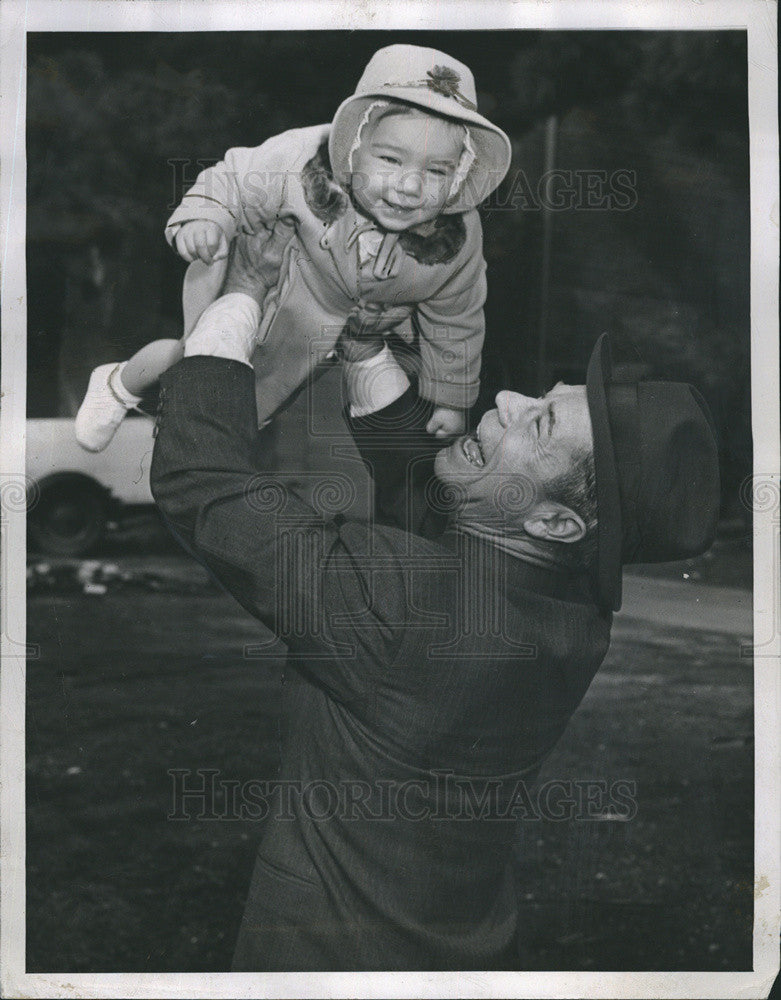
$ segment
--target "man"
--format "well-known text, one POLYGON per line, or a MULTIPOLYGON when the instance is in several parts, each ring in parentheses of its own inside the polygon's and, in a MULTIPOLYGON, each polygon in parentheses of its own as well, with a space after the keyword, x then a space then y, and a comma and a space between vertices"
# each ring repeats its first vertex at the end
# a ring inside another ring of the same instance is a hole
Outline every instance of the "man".
POLYGON ((285 788, 304 790, 268 816, 234 958, 235 971, 490 969, 515 967, 516 902, 511 871, 518 790, 531 783, 586 691, 608 648, 612 611, 620 606, 622 562, 681 558, 706 549, 713 536, 719 503, 716 450, 706 405, 691 387, 671 383, 613 384, 607 341, 602 337, 589 363, 586 386, 559 386, 538 400, 503 391, 472 435, 458 440, 434 456, 424 429, 428 414, 383 343, 357 340, 345 344, 352 430, 376 483, 377 516, 373 524, 322 516, 293 491, 275 490, 256 473, 252 303, 262 287, 245 243, 234 249, 225 292, 246 296, 246 326, 224 329, 217 304, 205 313, 186 345, 186 358, 164 377, 151 484, 159 506, 175 531, 248 611, 284 638, 290 651, 289 728, 280 777, 285 788))

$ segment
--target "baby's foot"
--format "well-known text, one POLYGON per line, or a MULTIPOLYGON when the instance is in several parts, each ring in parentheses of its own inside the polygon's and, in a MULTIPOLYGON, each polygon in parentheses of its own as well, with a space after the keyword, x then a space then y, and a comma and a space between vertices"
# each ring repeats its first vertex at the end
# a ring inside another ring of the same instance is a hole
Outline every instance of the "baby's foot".
POLYGON ((79 409, 75 422, 75 433, 78 443, 85 449, 92 452, 102 451, 109 443, 128 411, 140 402, 140 398, 133 395, 123 386, 120 377, 123 364, 110 363, 100 366, 93 370, 85 397, 79 409))

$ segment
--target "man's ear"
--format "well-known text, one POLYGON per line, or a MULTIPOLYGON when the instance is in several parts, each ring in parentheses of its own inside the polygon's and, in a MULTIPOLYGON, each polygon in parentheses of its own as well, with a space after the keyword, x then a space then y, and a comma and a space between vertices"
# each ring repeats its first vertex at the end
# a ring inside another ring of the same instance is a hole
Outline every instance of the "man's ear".
POLYGON ((552 501, 546 501, 537 505, 534 510, 523 522, 524 531, 529 535, 541 540, 560 542, 568 544, 581 540, 586 535, 586 528, 585 524, 578 514, 566 506, 552 501))

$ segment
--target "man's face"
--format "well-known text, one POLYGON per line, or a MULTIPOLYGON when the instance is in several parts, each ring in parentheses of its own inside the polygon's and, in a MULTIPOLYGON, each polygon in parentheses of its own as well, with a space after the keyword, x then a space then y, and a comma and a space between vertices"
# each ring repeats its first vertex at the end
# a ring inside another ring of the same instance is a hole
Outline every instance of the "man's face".
POLYGON ((413 112, 381 119, 372 132, 355 153, 352 183, 355 196, 362 208, 387 230, 399 232, 430 221, 437 217, 445 207, 463 146, 460 127, 432 116, 413 112))
POLYGON ((569 386, 559 383, 539 400, 506 390, 496 395, 496 408, 485 413, 473 435, 463 436, 437 454, 434 470, 442 483, 454 486, 465 501, 462 514, 479 524, 488 525, 510 509, 506 503, 508 486, 514 486, 515 515, 524 513, 516 505, 526 500, 528 508, 546 499, 546 484, 570 470, 577 454, 594 449, 585 386, 569 386))

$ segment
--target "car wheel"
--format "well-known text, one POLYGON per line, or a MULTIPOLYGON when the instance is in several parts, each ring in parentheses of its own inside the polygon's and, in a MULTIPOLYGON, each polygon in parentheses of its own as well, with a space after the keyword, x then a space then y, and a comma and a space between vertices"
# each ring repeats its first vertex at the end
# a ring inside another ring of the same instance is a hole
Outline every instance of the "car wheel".
POLYGON ((28 512, 28 530, 31 542, 43 553, 61 556, 78 556, 84 554, 98 542, 104 534, 107 518, 108 500, 106 491, 93 481, 84 477, 65 474, 52 477, 40 483, 35 502, 28 512))

